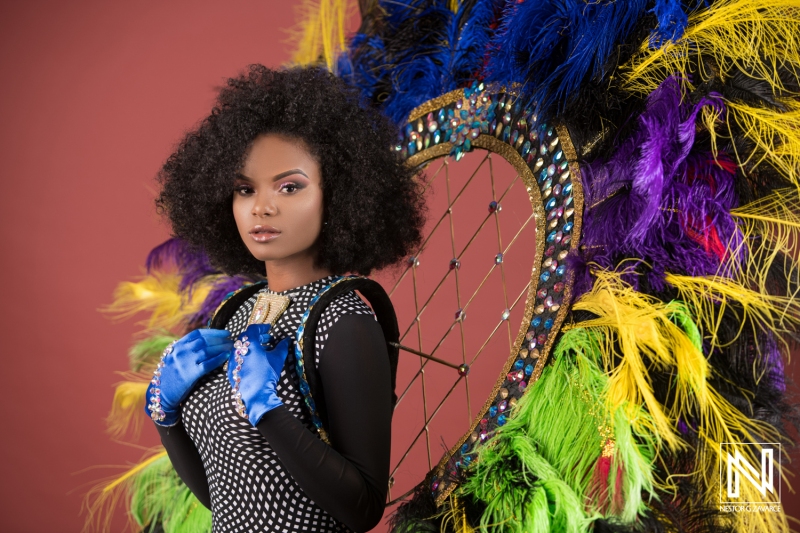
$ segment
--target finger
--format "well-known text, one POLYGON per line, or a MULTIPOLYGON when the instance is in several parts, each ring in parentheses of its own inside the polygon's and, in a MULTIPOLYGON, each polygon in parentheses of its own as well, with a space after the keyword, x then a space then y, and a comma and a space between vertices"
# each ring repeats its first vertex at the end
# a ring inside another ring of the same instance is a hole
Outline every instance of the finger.
POLYGON ((228 360, 230 356, 230 352, 225 352, 214 357, 207 359, 201 363, 207 373, 218 368, 224 364, 228 360))
POLYGON ((227 343, 225 344, 220 344, 213 346, 207 346, 204 352, 206 356, 201 359, 206 359, 217 356, 221 353, 226 353, 232 351, 233 347, 233 343, 227 343))
POLYGON ((291 338, 284 338, 274 349, 267 351, 267 356, 270 366, 274 369, 277 374, 280 374, 285 364, 291 343, 291 338))
POLYGON ((226 330, 204 330, 208 332, 203 334, 203 336, 207 346, 215 346, 215 345, 232 343, 231 333, 226 330))

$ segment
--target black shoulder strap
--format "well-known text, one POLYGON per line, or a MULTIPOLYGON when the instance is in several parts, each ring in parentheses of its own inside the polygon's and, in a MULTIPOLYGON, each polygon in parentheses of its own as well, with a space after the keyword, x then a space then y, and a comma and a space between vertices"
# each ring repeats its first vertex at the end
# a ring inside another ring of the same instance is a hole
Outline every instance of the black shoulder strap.
POLYGON ((224 329, 239 307, 251 297, 264 287, 267 281, 261 281, 246 286, 228 296, 220 305, 217 309, 210 322, 209 327, 215 329, 224 329))
POLYGON ((303 357, 307 381, 323 426, 327 426, 327 416, 321 382, 315 365, 315 340, 318 323, 323 311, 335 298, 344 293, 357 290, 365 297, 371 306, 382 329, 386 341, 390 364, 392 397, 393 405, 397 400, 395 389, 399 349, 389 343, 399 343, 399 328, 393 305, 388 295, 380 284, 370 279, 364 278, 357 278, 340 282, 324 292, 313 306, 308 316, 303 334, 303 357))

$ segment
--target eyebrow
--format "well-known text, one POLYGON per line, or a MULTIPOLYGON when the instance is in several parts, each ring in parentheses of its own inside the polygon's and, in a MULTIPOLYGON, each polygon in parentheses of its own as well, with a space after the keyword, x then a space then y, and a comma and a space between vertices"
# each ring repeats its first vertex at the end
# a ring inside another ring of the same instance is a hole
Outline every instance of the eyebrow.
MULTIPOLYGON (((308 179, 310 179, 306 173, 300 169, 295 168, 285 171, 273 176, 272 180, 275 181, 279 180, 289 175, 298 174, 303 176, 308 179)), ((252 179, 240 173, 237 173, 237 178, 247 181, 252 181, 252 179)))

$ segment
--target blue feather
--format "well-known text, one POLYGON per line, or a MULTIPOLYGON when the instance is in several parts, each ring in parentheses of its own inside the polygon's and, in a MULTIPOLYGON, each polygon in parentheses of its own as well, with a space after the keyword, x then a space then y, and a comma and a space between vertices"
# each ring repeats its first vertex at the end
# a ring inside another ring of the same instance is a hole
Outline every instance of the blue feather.
POLYGON ((654 13, 658 21, 658 28, 653 32, 650 42, 650 46, 656 48, 660 47, 667 41, 675 41, 681 38, 688 23, 688 15, 684 12, 681 0, 656 0, 655 5, 650 11, 654 13))
POLYGON ((450 46, 451 54, 448 68, 445 74, 449 79, 443 84, 450 90, 467 85, 477 79, 482 79, 484 62, 486 57, 493 32, 492 25, 499 17, 505 0, 477 0, 473 3, 469 2, 462 2, 449 27, 447 39, 450 46))
POLYGON ((618 43, 626 39, 646 10, 647 0, 629 0, 621 1, 605 0, 588 3, 583 0, 529 0, 507 6, 502 26, 493 40, 492 46, 495 53, 487 68, 487 80, 503 83, 521 83, 524 97, 535 103, 539 112, 551 111, 558 107, 563 108, 569 97, 584 83, 593 77, 603 77, 602 70, 618 43))

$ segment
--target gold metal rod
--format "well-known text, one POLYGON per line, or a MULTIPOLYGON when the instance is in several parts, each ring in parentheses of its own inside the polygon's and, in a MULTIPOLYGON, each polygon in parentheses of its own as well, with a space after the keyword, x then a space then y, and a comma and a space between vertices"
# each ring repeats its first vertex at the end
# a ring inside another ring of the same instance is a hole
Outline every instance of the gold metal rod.
POLYGON ((459 370, 461 365, 456 364, 443 360, 431 355, 422 352, 395 342, 388 343, 394 347, 395 347, 441 364, 457 370, 459 370))

